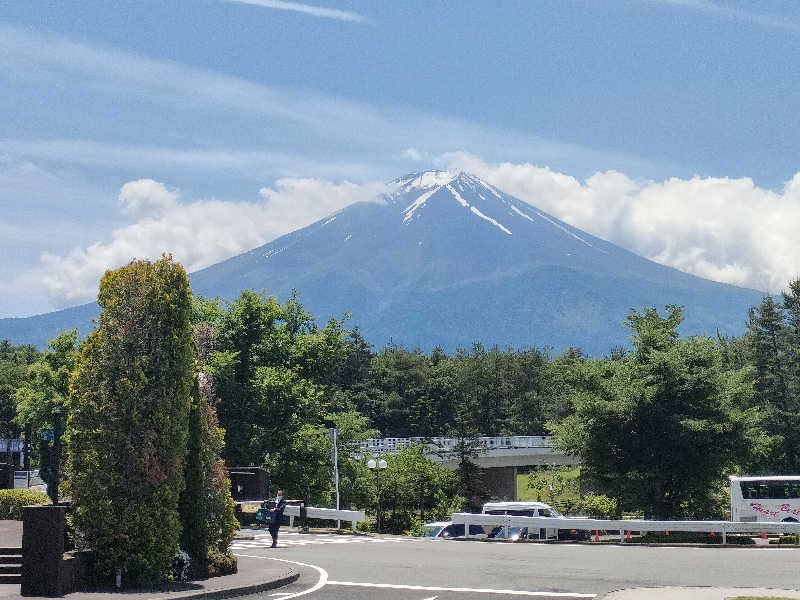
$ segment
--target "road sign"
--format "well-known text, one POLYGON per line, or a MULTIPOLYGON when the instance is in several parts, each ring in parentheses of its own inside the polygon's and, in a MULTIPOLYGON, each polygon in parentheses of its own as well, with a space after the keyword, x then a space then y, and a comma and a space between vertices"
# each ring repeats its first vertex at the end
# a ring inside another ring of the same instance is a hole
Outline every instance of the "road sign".
POLYGON ((41 430, 40 434, 41 440, 46 441, 53 441, 54 439, 54 433, 52 429, 48 429, 46 430, 41 430))

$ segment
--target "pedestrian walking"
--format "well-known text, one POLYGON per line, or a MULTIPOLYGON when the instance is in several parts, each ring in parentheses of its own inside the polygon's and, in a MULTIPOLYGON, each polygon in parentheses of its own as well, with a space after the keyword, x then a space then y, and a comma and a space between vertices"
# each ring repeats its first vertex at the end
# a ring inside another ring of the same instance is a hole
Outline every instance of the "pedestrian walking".
POLYGON ((268 529, 272 539, 272 548, 277 547, 278 534, 279 528, 281 524, 286 503, 282 490, 278 490, 275 501, 275 508, 270 509, 271 517, 268 529))

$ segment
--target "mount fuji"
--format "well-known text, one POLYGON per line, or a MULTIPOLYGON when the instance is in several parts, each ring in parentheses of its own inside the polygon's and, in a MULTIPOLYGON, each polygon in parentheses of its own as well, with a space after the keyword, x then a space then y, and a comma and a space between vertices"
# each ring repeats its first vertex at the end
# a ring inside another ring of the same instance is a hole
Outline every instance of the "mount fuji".
MULTIPOLYGON (((595 356, 629 344, 629 332, 622 324, 632 308, 677 304, 685 306, 682 334, 742 334, 749 307, 759 304, 764 293, 699 278, 646 259, 582 231, 464 172, 431 171, 402 177, 391 183, 389 192, 375 201, 353 204, 317 222, 250 251, 191 274, 193 292, 212 297, 236 298, 242 289, 265 290, 283 300, 296 288, 305 307, 322 320, 352 312, 351 324, 359 326, 363 335, 379 348, 389 342, 429 350, 437 345, 449 351, 480 341, 486 346, 551 347, 558 351, 574 345, 595 356)), ((98 306, 92 304, 29 318, 0 320, 0 338, 41 345, 61 329, 77 326, 85 334, 98 306)))

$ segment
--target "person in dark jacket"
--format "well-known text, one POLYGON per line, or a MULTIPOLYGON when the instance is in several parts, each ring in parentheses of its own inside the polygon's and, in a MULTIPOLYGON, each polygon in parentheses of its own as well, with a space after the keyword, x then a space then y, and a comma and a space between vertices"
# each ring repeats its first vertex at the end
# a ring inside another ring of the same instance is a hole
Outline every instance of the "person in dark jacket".
POLYGON ((268 529, 272 539, 272 548, 277 547, 278 531, 281 524, 286 503, 282 490, 278 490, 275 502, 275 507, 270 509, 271 517, 270 523, 268 529))

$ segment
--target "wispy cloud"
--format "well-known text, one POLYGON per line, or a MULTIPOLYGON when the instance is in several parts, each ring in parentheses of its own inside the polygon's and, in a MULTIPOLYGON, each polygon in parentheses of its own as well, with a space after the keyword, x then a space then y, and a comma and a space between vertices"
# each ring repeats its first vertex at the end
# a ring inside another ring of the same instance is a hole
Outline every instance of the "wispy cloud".
POLYGON ((787 31, 796 34, 800 34, 800 24, 794 21, 778 18, 773 16, 738 8, 734 8, 715 3, 708 0, 646 0, 649 2, 686 7, 687 8, 714 14, 727 19, 753 23, 765 27, 787 31))
MULTIPOLYGON (((157 144, 115 149, 111 154, 88 140, 76 140, 73 148, 66 147, 70 140, 29 142, 4 140, 4 148, 44 159, 61 155, 61 161, 81 161, 119 164, 130 159, 130 166, 149 167, 165 158, 171 163, 186 166, 215 163, 218 169, 252 168, 262 181, 269 176, 311 174, 320 176, 359 177, 351 171, 325 172, 282 169, 276 173, 271 165, 288 163, 292 156, 304 156, 307 162, 321 163, 332 155, 342 156, 341 165, 350 168, 354 162, 382 163, 411 147, 424 159, 458 147, 502 158, 524 157, 562 169, 586 174, 612 166, 645 173, 656 168, 651 161, 605 149, 596 150, 573 144, 409 108, 371 104, 304 90, 270 85, 172 61, 149 58, 55 34, 33 32, 0 24, 0 86, 4 76, 35 88, 50 89, 60 86, 72 90, 77 79, 91 92, 91 101, 110 100, 116 105, 142 104, 151 115, 153 103, 162 108, 157 115, 173 115, 183 123, 196 123, 200 132, 214 115, 221 115, 227 124, 248 122, 248 135, 260 127, 263 142, 259 148, 212 151, 195 149, 210 144, 192 138, 192 150, 165 149, 166 155, 156 160, 157 144), (309 148, 305 140, 321 140, 309 148)), ((397 160, 409 161, 418 155, 413 152, 397 160)))
POLYGON ((372 19, 358 13, 351 11, 314 6, 301 3, 291 2, 280 0, 225 0, 228 2, 252 5, 267 8, 292 11, 301 13, 316 17, 334 19, 343 21, 363 23, 369 24, 373 22, 372 19))

